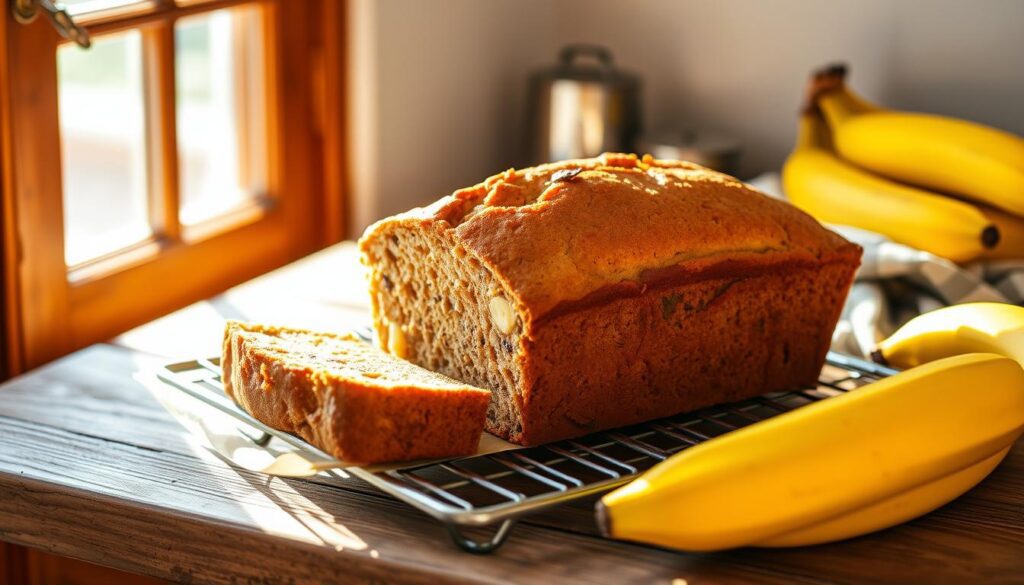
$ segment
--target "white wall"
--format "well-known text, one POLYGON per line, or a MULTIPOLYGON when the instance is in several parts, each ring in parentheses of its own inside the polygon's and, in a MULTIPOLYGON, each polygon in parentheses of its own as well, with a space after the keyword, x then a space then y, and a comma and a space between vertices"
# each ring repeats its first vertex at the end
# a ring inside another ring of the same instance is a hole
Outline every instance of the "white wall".
POLYGON ((1024 0, 872 0, 823 2, 815 0, 524 0, 356 0, 350 3, 355 11, 352 57, 357 75, 362 62, 364 78, 357 81, 357 91, 371 94, 352 101, 356 211, 352 227, 358 231, 372 219, 422 204, 520 161, 524 127, 525 79, 531 70, 552 63, 559 47, 570 42, 595 42, 611 47, 621 65, 643 76, 646 125, 651 129, 685 125, 720 129, 738 138, 745 147, 741 177, 779 167, 795 137, 795 118, 805 78, 811 69, 837 59, 851 64, 853 86, 866 96, 893 107, 942 113, 977 120, 1024 135, 1024 0))

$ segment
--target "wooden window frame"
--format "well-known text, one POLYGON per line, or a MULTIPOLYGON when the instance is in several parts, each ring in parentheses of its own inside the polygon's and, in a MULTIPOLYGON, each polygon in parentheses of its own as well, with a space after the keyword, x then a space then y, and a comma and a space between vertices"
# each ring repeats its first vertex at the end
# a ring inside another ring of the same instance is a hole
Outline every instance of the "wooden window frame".
POLYGON ((64 42, 43 17, 28 25, 16 24, 5 4, 0 39, 0 127, 3 171, 2 196, 4 290, 8 371, 14 374, 118 333, 296 259, 344 236, 343 68, 344 4, 331 0, 211 0, 175 6, 170 0, 159 0, 140 9, 99 15, 85 23, 94 36, 133 28, 143 33, 147 106, 159 111, 147 116, 147 140, 157 142, 159 156, 148 163, 153 237, 116 257, 99 259, 70 275, 64 257, 56 50, 64 42), (267 183, 270 199, 195 229, 202 237, 187 239, 178 222, 178 170, 175 115, 174 23, 181 18, 224 8, 261 5, 266 29, 267 183))

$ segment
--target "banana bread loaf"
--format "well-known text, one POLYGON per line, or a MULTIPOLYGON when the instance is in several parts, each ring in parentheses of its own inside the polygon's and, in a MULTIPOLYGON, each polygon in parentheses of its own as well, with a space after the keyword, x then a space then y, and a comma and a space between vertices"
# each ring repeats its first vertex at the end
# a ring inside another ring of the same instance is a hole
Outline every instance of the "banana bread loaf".
POLYGON ((228 321, 222 355, 223 381, 226 393, 252 416, 276 429, 291 432, 337 458, 354 464, 466 455, 475 453, 482 431, 491 393, 450 379, 391 356, 351 336, 335 335, 228 321))
POLYGON ((860 248, 827 229, 796 208, 752 190, 734 178, 688 163, 607 153, 595 159, 569 161, 502 173, 422 208, 380 221, 368 229, 359 243, 369 270, 374 323, 380 347, 426 368, 493 391, 486 429, 519 444, 538 444, 815 382, 860 257, 860 248))

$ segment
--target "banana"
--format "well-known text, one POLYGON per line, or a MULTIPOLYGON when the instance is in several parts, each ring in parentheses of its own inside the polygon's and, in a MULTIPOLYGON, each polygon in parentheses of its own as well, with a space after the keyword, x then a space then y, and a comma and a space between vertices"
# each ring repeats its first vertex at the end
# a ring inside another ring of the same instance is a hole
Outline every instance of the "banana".
POLYGON ((657 465, 635 481, 605 496, 598 505, 599 522, 606 534, 618 538, 695 551, 710 551, 742 546, 785 546, 806 545, 846 538, 898 524, 947 503, 981 480, 998 464, 1024 428, 1024 372, 1014 360, 990 354, 971 354, 951 357, 908 370, 851 392, 797 409, 692 447, 657 465))
POLYGON ((1008 446, 989 457, 962 470, 867 507, 809 527, 764 540, 757 546, 768 547, 787 547, 836 541, 876 531, 908 521, 927 513, 949 502, 978 484, 1004 459, 1011 447, 1008 446))
POLYGON ((1002 355, 1024 364, 1024 307, 1009 304, 984 302, 956 305, 925 313, 912 319, 879 344, 873 356, 878 361, 884 362, 898 368, 909 368, 951 356, 974 352, 984 352, 1002 355))
POLYGON ((834 66, 820 75, 829 78, 838 91, 825 89, 818 94, 817 102, 827 118, 833 133, 836 148, 842 157, 857 165, 890 178, 925 188, 952 193, 995 206, 1024 217, 1024 138, 988 126, 943 116, 881 109, 852 94, 844 85, 845 69, 834 66))
POLYGON ((819 114, 809 111, 801 115, 797 145, 783 167, 783 186, 789 200, 821 221, 845 224, 881 233, 894 240, 958 262, 965 262, 975 258, 999 241, 999 233, 989 220, 973 205, 875 176, 842 160, 832 151, 827 127, 819 114))

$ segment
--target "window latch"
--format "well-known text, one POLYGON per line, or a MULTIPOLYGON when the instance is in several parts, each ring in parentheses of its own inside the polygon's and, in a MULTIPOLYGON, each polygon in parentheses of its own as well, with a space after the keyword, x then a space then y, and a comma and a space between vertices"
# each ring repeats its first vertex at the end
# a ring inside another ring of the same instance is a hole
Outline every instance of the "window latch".
POLYGON ((75 43, 83 49, 88 49, 91 45, 91 40, 89 34, 82 26, 75 22, 62 4, 56 3, 51 0, 15 0, 12 4, 12 10, 16 21, 22 24, 27 24, 33 21, 38 15, 41 10, 61 36, 75 43))

